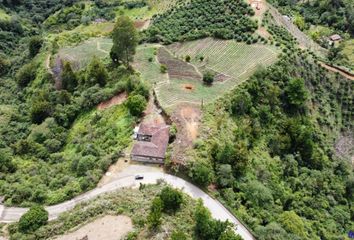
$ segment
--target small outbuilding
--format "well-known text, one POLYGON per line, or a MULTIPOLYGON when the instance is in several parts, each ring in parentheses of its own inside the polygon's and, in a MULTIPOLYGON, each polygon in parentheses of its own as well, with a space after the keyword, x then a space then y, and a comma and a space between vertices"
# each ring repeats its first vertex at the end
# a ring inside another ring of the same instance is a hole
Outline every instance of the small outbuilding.
POLYGON ((142 123, 139 128, 136 134, 136 142, 133 147, 131 154, 131 160, 143 162, 158 163, 160 164, 164 162, 167 148, 169 140, 169 126, 164 124, 154 125, 150 125, 142 123))
POLYGON ((342 39, 342 37, 340 35, 336 34, 332 35, 328 38, 333 42, 341 41, 342 39))

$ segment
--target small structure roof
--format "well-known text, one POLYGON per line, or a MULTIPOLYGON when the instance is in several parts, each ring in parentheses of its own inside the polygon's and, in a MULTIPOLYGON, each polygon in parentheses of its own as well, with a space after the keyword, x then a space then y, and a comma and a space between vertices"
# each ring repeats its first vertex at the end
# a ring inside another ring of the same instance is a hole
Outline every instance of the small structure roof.
POLYGON ((338 41, 342 39, 340 35, 336 34, 332 35, 329 37, 331 41, 338 41))
POLYGON ((145 141, 139 141, 134 144, 131 154, 134 155, 150 157, 159 158, 165 158, 165 155, 169 139, 169 128, 166 124, 157 125, 153 125, 141 124, 139 128, 138 134, 151 136, 151 142, 145 141))

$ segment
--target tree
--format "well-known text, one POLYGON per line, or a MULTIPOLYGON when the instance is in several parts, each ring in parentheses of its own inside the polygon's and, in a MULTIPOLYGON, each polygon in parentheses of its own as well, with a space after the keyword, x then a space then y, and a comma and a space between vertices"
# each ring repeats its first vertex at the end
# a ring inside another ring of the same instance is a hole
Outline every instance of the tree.
POLYGON ((215 74, 209 71, 208 71, 204 73, 203 76, 203 80, 205 84, 210 85, 214 82, 214 80, 215 74))
POLYGON ((102 63, 98 57, 94 56, 91 61, 88 67, 87 71, 86 82, 87 86, 92 86, 96 84, 99 84, 100 87, 106 86, 105 85, 108 79, 108 74, 106 68, 102 63))
POLYGON ((161 224, 161 218, 163 206, 163 203, 160 197, 156 197, 152 202, 152 204, 150 208, 150 212, 147 218, 149 227, 152 230, 157 229, 161 224))
POLYGON ((211 168, 202 163, 198 162, 194 163, 190 169, 190 171, 189 175, 195 183, 203 187, 209 185, 212 179, 212 172, 211 168))
POLYGON ((6 59, 4 55, 1 54, 0 57, 0 76, 5 73, 6 73, 8 69, 10 64, 8 60, 6 59))
POLYGON ((19 223, 19 231, 23 233, 33 232, 42 226, 46 224, 47 224, 48 218, 48 213, 44 208, 44 207, 36 205, 36 206, 31 207, 28 212, 27 212, 20 218, 19 223))
POLYGON ((43 44, 43 39, 39 36, 35 36, 30 39, 29 46, 29 53, 30 57, 32 57, 36 56, 39 52, 43 44))
POLYGON ((12 160, 11 156, 8 150, 7 152, 6 149, 0 149, 0 173, 12 173, 16 171, 16 168, 12 160))
POLYGON ((232 174, 232 169, 231 165, 227 164, 222 164, 218 167, 217 174, 218 185, 223 188, 227 187, 232 186, 232 184, 234 180, 233 173, 232 174))
POLYGON ((51 105, 48 101, 44 100, 43 101, 37 100, 39 101, 33 101, 32 104, 30 111, 30 116, 33 123, 39 124, 43 122, 46 118, 50 116, 51 109, 51 105))
POLYGON ((164 209, 164 211, 172 211, 174 212, 179 209, 183 201, 183 197, 181 192, 168 186, 164 188, 163 188, 160 194, 160 197, 163 203, 164 209))
POLYGON ((146 107, 147 103, 146 99, 142 96, 138 94, 136 95, 130 96, 127 101, 126 104, 130 112, 133 116, 141 116, 146 107))
POLYGON ((232 234, 230 233, 224 233, 230 228, 231 224, 228 222, 223 222, 219 220, 214 220, 211 216, 209 210, 204 207, 202 202, 200 199, 197 204, 194 217, 196 223, 195 228, 195 232, 197 239, 204 240, 204 239, 213 240, 218 240, 225 234, 232 234))
POLYGON ((305 102, 308 98, 308 92, 306 89, 304 80, 300 78, 294 78, 289 81, 288 85, 285 90, 285 93, 288 101, 290 105, 297 108, 298 109, 304 107, 305 102))
POLYGON ((68 90, 66 91, 73 92, 76 88, 78 83, 77 78, 75 74, 72 69, 71 64, 69 61, 65 61, 63 66, 63 70, 61 74, 62 85, 63 89, 68 90))
POLYGON ((282 226, 287 232, 292 233, 304 239, 306 238, 306 232, 304 223, 300 217, 293 211, 286 211, 282 213, 279 218, 279 221, 282 226))
POLYGON ((135 54, 136 48, 138 44, 138 34, 133 23, 128 16, 122 16, 118 18, 117 22, 114 27, 112 35, 113 45, 110 54, 112 61, 116 63, 122 63, 128 67, 129 63, 132 59, 133 55, 135 54))
POLYGON ((36 68, 35 64, 31 63, 28 63, 19 69, 16 75, 16 80, 19 86, 22 87, 26 87, 30 82, 36 78, 36 68))
POLYGON ((188 54, 185 58, 186 63, 187 62, 190 62, 191 60, 191 56, 189 55, 188 54))

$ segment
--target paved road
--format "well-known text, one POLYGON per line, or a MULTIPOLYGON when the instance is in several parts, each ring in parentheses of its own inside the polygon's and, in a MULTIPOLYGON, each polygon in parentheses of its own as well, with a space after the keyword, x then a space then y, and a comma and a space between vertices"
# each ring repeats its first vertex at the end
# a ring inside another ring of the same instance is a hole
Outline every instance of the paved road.
MULTIPOLYGON (((50 221, 56 218, 62 213, 71 209, 80 202, 87 201, 105 193, 114 191, 118 189, 130 187, 138 187, 140 182, 146 184, 154 184, 159 179, 163 179, 169 184, 176 188, 178 188, 195 199, 201 198, 203 200, 204 204, 210 211, 213 217, 224 221, 227 220, 235 224, 237 233, 242 236, 244 240, 253 240, 255 239, 249 231, 218 201, 214 199, 192 184, 178 177, 163 173, 164 172, 143 171, 132 174, 128 170, 128 173, 122 174, 120 178, 113 181, 103 186, 98 187, 71 200, 57 205, 46 207, 49 214, 50 221), (143 180, 135 180, 134 178, 135 174, 145 175, 143 180)), ((4 222, 7 223, 16 221, 29 209, 23 208, 5 208, 0 204, 0 222, 4 222)))

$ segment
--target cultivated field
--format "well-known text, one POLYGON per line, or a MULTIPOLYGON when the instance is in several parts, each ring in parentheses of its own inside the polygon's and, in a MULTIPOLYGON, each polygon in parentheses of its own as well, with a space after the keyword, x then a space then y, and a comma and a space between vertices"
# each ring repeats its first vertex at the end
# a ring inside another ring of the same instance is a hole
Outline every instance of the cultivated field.
POLYGON ((73 47, 68 47, 60 49, 58 53, 61 58, 71 62, 75 69, 80 69, 86 66, 91 60, 95 56, 100 58, 104 58, 108 56, 112 45, 112 40, 105 38, 93 38, 77 46, 73 47))
POLYGON ((208 38, 206 39, 183 43, 177 43, 166 47, 147 45, 138 49, 135 66, 137 70, 141 72, 144 79, 155 84, 155 92, 160 103, 165 109, 169 110, 179 103, 190 103, 199 105, 203 103, 211 102, 247 79, 261 66, 267 66, 275 62, 277 57, 277 49, 273 46, 258 44, 249 45, 232 41, 225 41, 208 38), (208 70, 216 73, 216 82, 211 86, 207 86, 202 82, 201 73, 208 70), (169 76, 160 73, 159 69, 160 63, 167 65, 169 76), (191 64, 182 61, 188 54, 191 58, 191 64), (153 58, 152 62, 147 61, 149 58, 153 58), (199 60, 201 56, 205 59, 203 61, 199 60), (157 53, 157 60, 154 53, 157 53))

